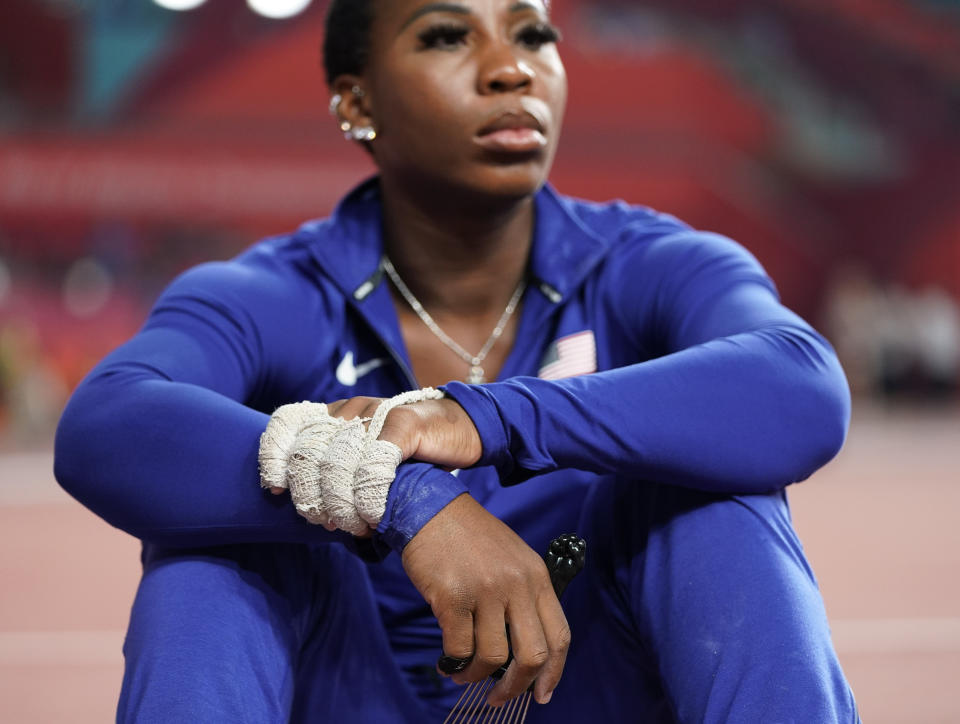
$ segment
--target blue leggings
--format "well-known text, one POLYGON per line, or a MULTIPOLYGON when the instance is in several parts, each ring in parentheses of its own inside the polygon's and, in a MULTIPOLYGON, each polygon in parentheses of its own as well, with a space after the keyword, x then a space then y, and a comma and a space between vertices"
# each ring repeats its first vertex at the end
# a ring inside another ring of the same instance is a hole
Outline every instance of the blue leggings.
MULTIPOLYGON (((646 722, 859 722, 856 707, 832 647, 822 600, 790 521, 785 495, 719 496, 681 488, 608 479, 593 485, 583 504, 577 531, 588 541, 587 565, 562 600, 574 636, 564 676, 549 706, 532 705, 527 722, 569 723, 607 720, 646 722)), ((424 604, 417 610, 402 607, 402 573, 396 561, 367 565, 340 545, 257 544, 197 550, 145 549, 144 570, 124 648, 127 664, 118 712, 120 722, 383 722, 387 724, 441 722, 459 695, 458 687, 431 672, 440 650, 440 633, 424 604)))

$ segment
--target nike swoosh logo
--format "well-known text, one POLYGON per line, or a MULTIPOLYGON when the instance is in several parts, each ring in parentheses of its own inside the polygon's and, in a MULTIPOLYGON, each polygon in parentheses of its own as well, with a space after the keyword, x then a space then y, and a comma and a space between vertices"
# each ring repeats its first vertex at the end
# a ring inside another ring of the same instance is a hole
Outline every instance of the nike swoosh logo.
POLYGON ((339 382, 346 386, 355 386, 358 380, 370 372, 382 366, 388 362, 388 358, 376 358, 355 366, 354 361, 354 353, 351 351, 347 351, 336 369, 336 377, 339 382))

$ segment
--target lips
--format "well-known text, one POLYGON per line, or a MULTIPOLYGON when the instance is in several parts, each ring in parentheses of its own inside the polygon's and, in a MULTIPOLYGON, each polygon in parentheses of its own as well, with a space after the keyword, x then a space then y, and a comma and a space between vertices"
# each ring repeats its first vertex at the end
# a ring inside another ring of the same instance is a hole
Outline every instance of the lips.
POLYGON ((528 153, 542 149, 547 145, 544 127, 540 120, 530 112, 509 110, 498 113, 484 126, 480 129, 475 137, 476 143, 486 150, 504 153, 528 153))
POLYGON ((523 111, 518 112, 509 111, 501 113, 497 116, 479 131, 477 135, 482 136, 504 130, 534 130, 543 133, 543 129, 542 125, 538 119, 530 113, 523 111))

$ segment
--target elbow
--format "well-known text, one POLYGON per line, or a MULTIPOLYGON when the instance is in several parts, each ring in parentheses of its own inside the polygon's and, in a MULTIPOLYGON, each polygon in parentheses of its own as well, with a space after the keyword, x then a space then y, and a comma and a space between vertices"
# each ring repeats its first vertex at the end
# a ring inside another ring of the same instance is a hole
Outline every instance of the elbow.
POLYGON ((851 395, 845 376, 838 362, 832 358, 819 375, 815 376, 804 396, 804 414, 800 416, 804 429, 797 432, 797 438, 805 442, 798 456, 800 463, 791 482, 798 482, 809 477, 836 457, 845 443, 851 416, 851 395))
POLYGON ((83 457, 85 448, 84 442, 83 423, 74 406, 69 402, 61 417, 57 427, 54 442, 54 455, 53 470, 56 481, 65 491, 84 505, 88 505, 87 485, 85 485, 86 477, 83 473, 86 467, 83 457))
POLYGON ((61 488, 77 501, 110 524, 131 532, 126 526, 120 525, 117 519, 117 500, 121 498, 108 472, 117 451, 107 442, 112 438, 109 428, 104 426, 102 417, 95 411, 103 406, 91 406, 89 402, 82 404, 85 391, 81 386, 74 394, 62 415, 55 434, 53 470, 54 476, 61 488))
POLYGON ((769 424, 762 425, 760 431, 752 468, 743 480, 750 492, 769 492, 807 479, 837 456, 846 440, 851 414, 851 398, 848 384, 839 363, 832 357, 825 357, 813 368, 807 365, 798 373, 784 374, 780 370, 776 385, 778 392, 768 399, 777 400, 770 412, 769 424))
POLYGON ((852 406, 849 385, 838 363, 838 371, 839 381, 833 391, 824 402, 825 410, 825 428, 824 451, 827 462, 832 459, 838 454, 845 443, 850 423, 852 406))
POLYGON ((118 485, 116 477, 110 474, 110 458, 115 451, 96 443, 101 436, 96 426, 65 412, 57 428, 54 444, 53 474, 56 480, 63 490, 90 511, 110 525, 138 538, 144 538, 145 527, 128 492, 118 485))

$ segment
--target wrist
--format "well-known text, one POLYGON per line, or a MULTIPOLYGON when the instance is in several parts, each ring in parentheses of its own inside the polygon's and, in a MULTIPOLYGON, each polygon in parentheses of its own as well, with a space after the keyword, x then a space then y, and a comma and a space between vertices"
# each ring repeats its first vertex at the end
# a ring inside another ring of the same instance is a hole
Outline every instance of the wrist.
POLYGON ((402 552, 406 545, 431 519, 452 501, 467 491, 466 486, 456 477, 432 465, 423 463, 405 463, 400 465, 387 497, 385 513, 374 535, 398 552, 402 552))
POLYGON ((512 471, 514 464, 505 430, 496 407, 489 398, 488 385, 471 385, 459 382, 452 382, 441 388, 445 395, 444 401, 448 401, 456 406, 470 421, 476 434, 477 456, 473 464, 494 466, 502 475, 512 471))

